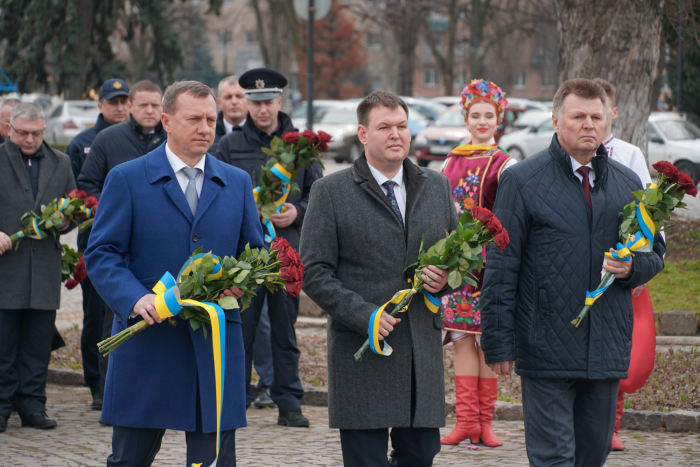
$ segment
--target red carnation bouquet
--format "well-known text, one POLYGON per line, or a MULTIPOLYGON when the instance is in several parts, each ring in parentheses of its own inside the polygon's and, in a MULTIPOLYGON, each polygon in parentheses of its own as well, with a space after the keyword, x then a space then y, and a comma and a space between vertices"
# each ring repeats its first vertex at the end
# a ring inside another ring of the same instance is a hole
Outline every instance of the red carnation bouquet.
POLYGON ((328 151, 328 144, 332 139, 330 135, 322 131, 316 133, 309 130, 302 132, 287 132, 278 137, 273 138, 270 149, 262 148, 263 152, 271 157, 263 168, 260 179, 260 185, 254 189, 255 197, 257 206, 260 210, 263 221, 268 228, 269 240, 274 239, 274 229, 269 221, 276 212, 284 212, 283 204, 290 194, 300 194, 300 189, 294 181, 298 175, 299 168, 305 167, 308 171, 317 161, 323 169, 322 152, 328 151))
POLYGON ((64 282, 67 289, 72 289, 84 281, 87 276, 84 261, 83 254, 75 251, 67 245, 63 243, 62 264, 62 282, 64 282))
MULTIPOLYGON (((648 184, 646 189, 633 192, 637 200, 629 203, 620 214, 623 219, 619 229, 619 237, 622 242, 617 244, 617 251, 604 253, 607 258, 624 261, 628 261, 636 252, 647 252, 652 250, 655 233, 660 232, 665 229, 666 223, 671 220, 671 213, 677 208, 685 208, 686 204, 681 201, 685 195, 696 196, 698 192, 697 188, 691 177, 684 173, 678 171, 674 165, 666 161, 661 161, 651 166, 658 172, 657 183, 648 184)), ((577 327, 587 315, 593 304, 615 280, 615 276, 606 270, 597 289, 592 292, 587 292, 584 306, 580 313, 571 323, 577 327)))
MULTIPOLYGON (((459 288, 464 281, 473 286, 477 285, 473 271, 482 271, 485 259, 483 255, 484 247, 489 243, 494 242, 500 251, 504 251, 509 243, 509 235, 495 215, 488 209, 476 206, 471 211, 466 210, 459 220, 458 229, 452 232, 424 252, 425 238, 421 243, 417 262, 407 268, 404 272, 413 277, 413 288, 404 295, 391 312, 391 316, 395 316, 400 312, 405 311, 414 295, 424 291, 424 282, 420 279, 423 269, 433 265, 448 272, 448 285, 454 289, 459 288)), ((363 345, 355 354, 356 361, 360 361, 363 355, 370 347, 369 337, 363 345)), ((405 291, 396 293, 396 298, 405 291)), ((434 305, 436 312, 438 304, 434 305)))
POLYGON ((74 189, 64 198, 54 199, 46 205, 42 205, 40 215, 32 211, 25 213, 21 218, 23 226, 21 230, 9 237, 13 243, 18 242, 25 237, 40 239, 46 238, 50 233, 55 239, 61 234, 57 227, 62 224, 73 222, 78 224, 77 219, 83 220, 80 226, 82 231, 91 225, 98 202, 96 198, 92 196, 88 197, 85 191, 74 189))
MULTIPOLYGON (((244 310, 250 305, 252 297, 256 295, 255 290, 263 286, 273 293, 281 288, 288 296, 295 298, 300 294, 304 272, 304 268, 299 255, 284 238, 277 237, 272 243, 269 251, 265 249, 251 249, 248 245, 238 258, 232 257, 218 258, 210 253, 202 254, 201 248, 193 252, 189 261, 190 271, 176 278, 179 292, 179 299, 216 303, 223 309, 239 309, 244 310), (229 296, 219 299, 220 294, 233 286, 244 292, 243 296, 238 300, 229 296), (216 270, 220 270, 218 274, 212 274, 216 270)), ((142 320, 98 344, 98 351, 104 355, 109 354, 131 337, 149 327, 146 320, 142 320)), ((183 310, 176 316, 188 321, 193 330, 201 329, 207 337, 207 327, 203 324, 211 324, 209 314, 200 307, 183 304, 183 310)), ((175 324, 174 318, 170 318, 171 324, 175 324)))

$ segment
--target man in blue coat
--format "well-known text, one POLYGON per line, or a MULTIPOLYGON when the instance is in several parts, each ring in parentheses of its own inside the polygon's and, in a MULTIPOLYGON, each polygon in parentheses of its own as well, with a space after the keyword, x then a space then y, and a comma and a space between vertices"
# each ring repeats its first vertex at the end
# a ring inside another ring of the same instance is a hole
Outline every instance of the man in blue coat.
MULTIPOLYGON (((185 322, 176 320, 175 325, 162 321, 155 312, 152 288, 166 270, 175 276, 194 250, 200 247, 220 256, 238 256, 248 243, 253 249, 265 246, 249 179, 246 173, 221 162, 206 153, 214 138, 216 115, 215 99, 208 86, 192 81, 181 81, 170 86, 164 94, 162 122, 168 136, 167 142, 145 156, 115 167, 107 177, 85 258, 87 270, 98 292, 115 312, 113 334, 143 319, 153 325, 111 354, 105 389, 102 421, 114 425, 112 451, 107 461, 107 467, 138 467, 152 465, 166 429, 185 431, 187 442, 187 466, 195 462, 208 467, 216 457, 216 402, 212 342, 200 331, 194 331, 185 322)), ((221 419, 221 443, 218 465, 235 466, 235 429, 246 426, 245 409, 244 356, 240 311, 229 309, 226 313, 226 360, 223 407, 221 419)), ((234 288, 230 292, 238 298, 242 292, 234 288)))
POLYGON ((570 79, 561 85, 553 100, 553 124, 556 132, 549 148, 504 171, 499 183, 494 212, 508 231, 511 241, 504 252, 489 247, 482 292, 482 346, 487 364, 498 374, 509 374, 514 366, 521 378, 527 454, 532 467, 602 467, 611 449, 619 381, 627 377, 632 341, 633 318, 630 290, 648 282, 663 269, 664 241, 658 234, 651 252, 637 252, 629 262, 604 260, 604 253, 615 247, 619 239, 620 213, 627 204, 635 200, 633 191, 642 189, 640 178, 630 169, 608 157, 603 141, 606 118, 606 94, 601 86, 588 79, 570 79), (596 289, 600 281, 602 268, 616 275, 616 279, 592 307, 589 314, 577 328, 571 323, 583 308, 587 292, 596 289))

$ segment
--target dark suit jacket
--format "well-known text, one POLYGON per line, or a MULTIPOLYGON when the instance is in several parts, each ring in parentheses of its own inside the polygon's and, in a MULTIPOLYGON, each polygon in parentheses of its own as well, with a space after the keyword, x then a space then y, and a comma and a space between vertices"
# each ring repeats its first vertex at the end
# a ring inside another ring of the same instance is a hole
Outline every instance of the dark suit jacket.
MULTIPOLYGON (((329 419, 331 428, 350 429, 369 429, 393 427, 440 427, 445 425, 445 398, 441 331, 444 327, 439 314, 428 311, 420 294, 416 296, 387 340, 395 351, 388 357, 367 352, 362 361, 356 362, 353 356, 368 336, 368 326, 371 313, 399 291, 411 287, 403 275, 404 268, 416 262, 423 234, 428 247, 445 237, 445 232, 456 230, 458 220, 447 178, 431 170, 418 168, 406 158, 404 165, 407 180, 406 231, 371 173, 364 154, 352 167, 326 176, 313 185, 301 239, 301 256, 306 269, 303 290, 329 315, 328 326, 329 419), (417 397, 415 415, 411 426, 411 384, 412 366, 415 371, 417 397)), ((438 297, 454 291, 447 286, 438 297)))
MULTIPOLYGON (((0 309, 32 309, 55 310, 60 306, 61 270, 61 259, 62 249, 59 241, 50 237, 40 240, 25 238, 20 241, 19 247, 0 256, 0 309)), ((0 231, 12 235, 22 228, 21 218, 27 211, 41 212, 41 206, 47 204, 54 199, 63 197, 76 187, 68 156, 51 148, 45 143, 45 156, 41 161, 39 169, 38 188, 36 200, 33 195, 27 171, 24 165, 19 147, 8 139, 0 148, 0 231)))

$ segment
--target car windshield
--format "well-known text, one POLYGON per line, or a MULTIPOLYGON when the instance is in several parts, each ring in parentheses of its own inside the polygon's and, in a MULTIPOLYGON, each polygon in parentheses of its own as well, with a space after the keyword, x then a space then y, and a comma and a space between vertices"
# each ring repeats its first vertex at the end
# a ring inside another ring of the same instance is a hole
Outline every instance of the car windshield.
POLYGON ((526 111, 518 116, 513 123, 513 126, 517 128, 525 128, 529 127, 533 125, 538 125, 544 122, 551 115, 546 112, 540 112, 536 111, 534 112, 526 111))
POLYGON ((443 113, 435 120, 434 125, 441 127, 448 126, 457 127, 461 127, 465 126, 465 122, 460 110, 456 109, 457 110, 450 110, 443 113))
POLYGON ((89 115, 93 114, 98 110, 96 102, 90 101, 85 102, 70 102, 68 106, 69 114, 74 115, 89 115))
POLYGON ((331 109, 326 112, 320 119, 317 123, 332 124, 340 124, 357 125, 357 119, 356 112, 349 110, 335 110, 331 109))
POLYGON ((675 120, 664 120, 655 122, 668 140, 687 140, 700 139, 700 129, 692 123, 685 120, 673 119, 675 120))

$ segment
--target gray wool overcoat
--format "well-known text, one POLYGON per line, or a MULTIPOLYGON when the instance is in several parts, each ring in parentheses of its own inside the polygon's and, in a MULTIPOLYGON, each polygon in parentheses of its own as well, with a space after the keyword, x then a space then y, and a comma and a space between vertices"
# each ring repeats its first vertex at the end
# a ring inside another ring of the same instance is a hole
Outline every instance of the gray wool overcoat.
MULTIPOLYGON (((60 242, 49 235, 47 238, 40 240, 25 238, 20 241, 19 247, 15 252, 15 244, 12 250, 0 255, 0 309, 24 309, 55 310, 59 308, 61 292, 61 264, 62 248, 60 242)), ((28 211, 33 211, 40 215, 41 204, 45 205, 56 198, 65 197, 76 185, 68 156, 44 144, 45 157, 40 161, 36 199, 34 198, 28 175, 18 146, 8 141, 0 146, 0 232, 12 235, 22 228, 21 217, 28 211)))
MULTIPOLYGON (((400 314, 401 321, 386 340, 394 349, 390 356, 380 356, 368 351, 359 363, 353 356, 368 336, 368 325, 371 313, 399 291, 412 286, 404 277, 403 270, 417 260, 422 234, 426 239, 426 249, 457 227, 458 217, 453 203, 448 179, 434 171, 419 168, 407 159, 404 163, 407 193, 405 230, 373 176, 363 155, 352 167, 327 176, 314 182, 302 231, 300 251, 305 270, 303 290, 329 315, 328 326, 329 419, 331 428, 350 429, 370 429, 396 427, 441 427, 445 425, 445 398, 441 331, 444 327, 439 315, 427 310, 421 293, 415 296, 407 312, 400 314), (416 402, 414 418, 411 423, 411 389, 412 365, 415 372, 416 402)), ((439 296, 455 291, 447 286, 439 296)))

